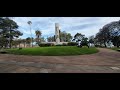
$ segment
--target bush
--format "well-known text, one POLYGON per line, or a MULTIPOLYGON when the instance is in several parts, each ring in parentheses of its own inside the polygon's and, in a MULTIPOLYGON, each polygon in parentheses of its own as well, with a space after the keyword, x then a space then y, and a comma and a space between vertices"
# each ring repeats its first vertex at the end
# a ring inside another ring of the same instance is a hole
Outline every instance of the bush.
POLYGON ((4 50, 2 50, 4 49, 0 49, 0 54, 6 54, 8 52, 4 50))
POLYGON ((68 46, 77 46, 79 44, 76 42, 70 42, 69 41, 68 46))
POLYGON ((116 50, 120 52, 120 49, 116 50))
POLYGON ((67 43, 63 43, 62 44, 58 44, 55 46, 67 46, 67 43))
POLYGON ((95 45, 95 47, 99 47, 101 45, 95 45))
POLYGON ((39 44, 40 47, 44 47, 53 46, 55 45, 52 43, 43 43, 39 44))
POLYGON ((59 45, 55 45, 58 46, 64 46, 61 44, 57 44, 59 45))
POLYGON ((101 47, 101 48, 105 46, 97 45, 95 45, 95 47, 101 47))
POLYGON ((67 43, 63 43, 62 46, 67 46, 68 44, 67 43))
POLYGON ((55 46, 54 43, 51 43, 51 46, 55 46))
POLYGON ((20 51, 22 48, 19 48, 20 51))

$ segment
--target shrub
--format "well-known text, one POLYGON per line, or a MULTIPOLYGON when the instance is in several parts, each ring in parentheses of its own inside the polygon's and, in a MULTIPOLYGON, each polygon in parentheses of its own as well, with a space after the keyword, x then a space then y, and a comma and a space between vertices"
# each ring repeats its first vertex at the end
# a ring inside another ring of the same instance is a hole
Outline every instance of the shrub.
POLYGON ((20 51, 22 48, 19 48, 20 51))
POLYGON ((54 43, 40 43, 39 46, 42 47, 54 46, 54 43))
POLYGON ((77 42, 68 42, 68 46, 77 46, 78 45, 77 42))
POLYGON ((58 46, 64 46, 61 44, 57 44, 59 45, 55 45, 58 46))
POLYGON ((105 46, 97 45, 94 46, 96 47, 105 48, 105 46))
POLYGON ((67 46, 67 43, 63 43, 62 44, 58 44, 55 46, 67 46))
POLYGON ((95 45, 95 47, 99 47, 99 45, 95 45))
POLYGON ((67 46, 68 44, 67 43, 63 43, 62 46, 67 46))
POLYGON ((118 49, 116 50, 120 52, 120 49, 118 49))
POLYGON ((51 46, 55 46, 54 43, 51 43, 51 46))
POLYGON ((8 52, 6 51, 1 50, 0 53, 2 54, 6 54, 8 52))

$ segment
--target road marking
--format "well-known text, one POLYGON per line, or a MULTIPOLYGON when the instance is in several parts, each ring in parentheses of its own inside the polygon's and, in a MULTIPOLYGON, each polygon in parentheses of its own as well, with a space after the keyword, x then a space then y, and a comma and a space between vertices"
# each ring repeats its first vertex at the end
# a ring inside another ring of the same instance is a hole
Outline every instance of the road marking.
POLYGON ((116 67, 109 67, 114 70, 119 70, 120 68, 116 67))

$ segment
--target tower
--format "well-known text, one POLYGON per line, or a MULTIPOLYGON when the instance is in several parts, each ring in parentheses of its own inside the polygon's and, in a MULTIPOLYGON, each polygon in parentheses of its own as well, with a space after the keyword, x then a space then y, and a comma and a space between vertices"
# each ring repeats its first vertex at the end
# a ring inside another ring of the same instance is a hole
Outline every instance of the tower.
POLYGON ((56 44, 59 44, 60 43, 60 39, 59 36, 60 38, 59 31, 59 24, 57 23, 55 23, 55 34, 56 44))

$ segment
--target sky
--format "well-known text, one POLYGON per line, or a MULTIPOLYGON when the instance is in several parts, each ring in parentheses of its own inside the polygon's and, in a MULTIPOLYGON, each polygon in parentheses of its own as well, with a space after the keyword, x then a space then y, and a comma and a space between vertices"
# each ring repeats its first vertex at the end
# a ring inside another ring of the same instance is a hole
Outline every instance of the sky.
POLYGON ((14 17, 13 20, 17 23, 19 27, 18 30, 20 30, 23 34, 24 35, 19 37, 22 38, 26 38, 31 36, 30 31, 30 26, 26 23, 29 21, 33 22, 32 23, 31 26, 32 36, 35 37, 35 30, 40 30, 42 33, 42 37, 48 38, 47 37, 55 35, 55 23, 59 23, 60 27, 61 32, 62 31, 66 31, 67 33, 71 33, 72 37, 73 36, 77 33, 81 33, 85 35, 86 37, 90 37, 88 36, 95 35, 98 31, 99 33, 99 29, 103 27, 104 25, 109 23, 113 21, 117 21, 120 20, 120 17, 14 17))

